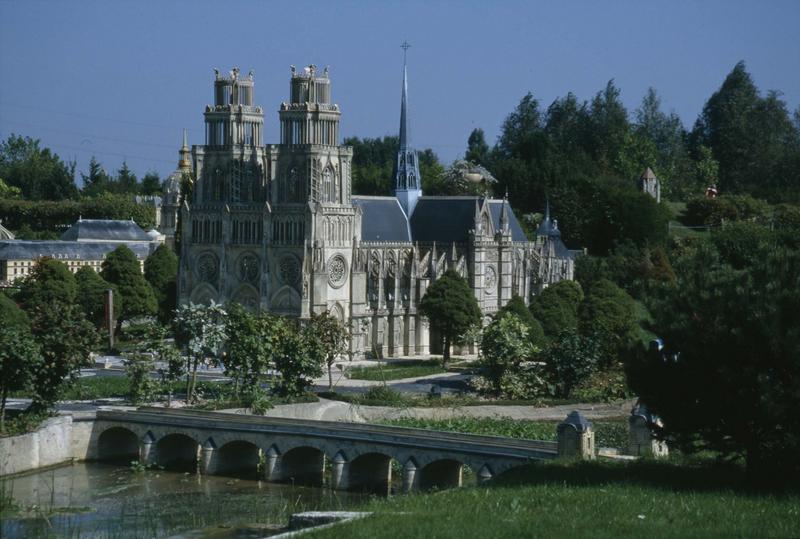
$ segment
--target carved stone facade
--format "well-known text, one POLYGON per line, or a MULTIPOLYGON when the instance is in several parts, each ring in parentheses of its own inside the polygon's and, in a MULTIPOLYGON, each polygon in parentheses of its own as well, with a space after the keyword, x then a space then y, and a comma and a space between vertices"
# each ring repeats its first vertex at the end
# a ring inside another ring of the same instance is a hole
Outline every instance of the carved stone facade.
POLYGON ((405 78, 400 130, 404 137, 400 150, 405 167, 397 166, 396 175, 405 179, 396 185, 396 197, 367 197, 351 195, 352 148, 338 145, 340 110, 332 101, 327 67, 321 75, 313 65, 299 71, 292 68, 290 101, 280 104, 280 144, 262 145, 263 112, 253 104, 253 77, 241 77, 235 67, 228 76, 215 75, 215 105, 206 107, 206 145, 192 147, 195 181, 192 198, 183 202, 179 278, 179 303, 234 302, 280 314, 305 318, 316 312, 330 311, 350 328, 353 357, 369 354, 390 357, 433 353, 428 325, 416 309, 428 286, 450 267, 466 278, 487 318, 517 294, 527 301, 546 284, 572 276, 572 255, 558 238, 547 235, 532 243, 526 238, 507 201, 470 197, 422 197, 415 152, 407 142, 405 78))

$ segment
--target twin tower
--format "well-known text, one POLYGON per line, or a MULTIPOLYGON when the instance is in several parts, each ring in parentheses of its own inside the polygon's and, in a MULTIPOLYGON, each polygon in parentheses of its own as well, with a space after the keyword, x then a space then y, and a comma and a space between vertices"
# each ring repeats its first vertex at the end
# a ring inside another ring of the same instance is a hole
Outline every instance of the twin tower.
MULTIPOLYGON (((349 274, 361 236, 361 208, 351 200, 352 148, 338 145, 341 111, 333 101, 328 70, 309 65, 301 70, 291 67, 289 99, 279 107, 280 143, 263 144, 264 116, 262 108, 254 103, 254 83, 252 71, 245 75, 235 68, 223 75, 215 69, 214 104, 205 106, 205 145, 192 147, 193 192, 185 198, 182 208, 179 296, 180 303, 234 302, 279 313, 303 317, 338 306, 344 319, 352 301, 349 274)), ((404 69, 401 109, 400 141, 395 169, 397 197, 408 219, 422 193, 417 153, 409 145, 406 74, 404 69)))

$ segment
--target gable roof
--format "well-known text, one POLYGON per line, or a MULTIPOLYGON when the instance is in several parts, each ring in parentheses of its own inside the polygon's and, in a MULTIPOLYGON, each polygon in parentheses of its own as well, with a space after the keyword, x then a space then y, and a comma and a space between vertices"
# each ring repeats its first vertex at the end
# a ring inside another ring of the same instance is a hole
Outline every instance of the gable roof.
POLYGON ((63 241, 95 242, 100 241, 150 241, 150 239, 143 229, 131 220, 102 220, 80 219, 59 238, 63 241))
POLYGON ((362 209, 361 232, 362 241, 403 242, 411 242, 411 235, 408 220, 397 198, 391 197, 353 196, 352 201, 362 209))

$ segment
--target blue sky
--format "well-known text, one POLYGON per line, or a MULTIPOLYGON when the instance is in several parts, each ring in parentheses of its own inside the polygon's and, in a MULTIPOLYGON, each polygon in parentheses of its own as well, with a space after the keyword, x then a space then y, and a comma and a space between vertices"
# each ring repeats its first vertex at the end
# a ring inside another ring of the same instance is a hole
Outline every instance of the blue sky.
POLYGON ((415 2, 340 2, 38 1, 0 1, 0 136, 4 139, 12 132, 33 136, 84 170, 93 152, 108 170, 116 170, 125 158, 137 175, 153 169, 163 176, 175 168, 182 127, 189 128, 190 143, 202 144, 202 110, 211 100, 214 66, 226 72, 234 65, 255 71, 256 101, 265 108, 266 142, 278 142, 277 108, 288 95, 289 64, 330 66, 334 99, 342 107, 342 134, 371 137, 397 133, 403 40, 409 40, 409 88, 413 141, 418 148, 432 147, 446 164, 462 154, 472 128, 482 127, 493 144, 504 119, 525 93, 532 92, 544 106, 571 90, 581 99, 588 99, 614 78, 631 113, 650 85, 658 89, 664 109, 676 111, 690 128, 705 102, 739 59, 745 61, 760 90, 779 89, 792 111, 800 105, 800 1, 709 1, 415 2))

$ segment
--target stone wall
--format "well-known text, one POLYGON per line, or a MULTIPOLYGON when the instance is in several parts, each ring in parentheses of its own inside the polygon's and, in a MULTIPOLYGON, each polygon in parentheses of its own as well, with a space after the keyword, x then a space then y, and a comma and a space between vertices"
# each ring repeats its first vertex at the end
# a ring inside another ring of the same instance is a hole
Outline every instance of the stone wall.
MULTIPOLYGON (((39 429, 33 432, 18 436, 0 438, 0 476, 14 474, 71 461, 74 457, 73 450, 73 418, 69 416, 60 416, 46 420, 39 429)), ((92 423, 88 423, 90 429, 92 423)))

